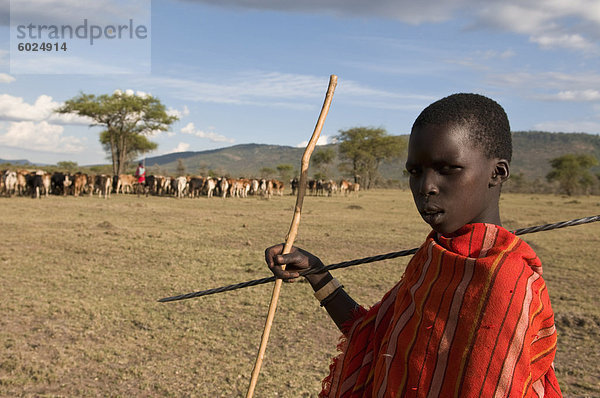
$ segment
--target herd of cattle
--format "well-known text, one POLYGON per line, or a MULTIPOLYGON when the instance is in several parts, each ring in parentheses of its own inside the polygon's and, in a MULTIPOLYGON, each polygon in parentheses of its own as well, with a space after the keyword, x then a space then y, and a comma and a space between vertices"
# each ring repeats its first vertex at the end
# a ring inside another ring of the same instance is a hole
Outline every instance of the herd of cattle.
MULTIPOLYGON (((10 197, 14 195, 38 197, 52 195, 72 195, 76 196, 97 194, 101 197, 108 198, 111 193, 132 193, 162 196, 170 195, 178 198, 189 197, 193 198, 203 196, 236 197, 243 198, 249 195, 261 195, 270 199, 273 195, 283 195, 285 187, 283 182, 275 179, 220 178, 196 176, 167 177, 156 175, 147 176, 144 184, 138 184, 136 176, 125 174, 119 175, 116 180, 111 176, 103 174, 99 175, 92 175, 79 172, 73 174, 60 172, 49 173, 39 170, 35 171, 23 170, 3 170, 0 182, 0 194, 10 197)), ((338 183, 332 180, 310 180, 308 184, 308 193, 314 195, 331 196, 337 193, 345 195, 359 190, 359 184, 342 180, 338 183)), ((295 195, 298 185, 298 178, 290 180, 291 194, 295 195)))

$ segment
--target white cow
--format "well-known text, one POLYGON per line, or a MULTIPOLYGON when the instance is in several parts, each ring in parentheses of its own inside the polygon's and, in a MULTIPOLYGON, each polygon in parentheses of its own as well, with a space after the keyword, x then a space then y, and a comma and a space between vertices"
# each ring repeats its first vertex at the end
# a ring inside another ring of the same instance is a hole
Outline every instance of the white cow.
POLYGON ((213 197, 214 189, 215 191, 216 184, 215 180, 211 177, 207 177, 206 181, 205 182, 205 186, 207 194, 207 197, 213 197))
POLYGON ((4 182, 5 186, 5 190, 8 196, 10 196, 16 192, 17 186, 17 173, 14 171, 7 170, 9 171, 6 171, 3 177, 4 182))
POLYGON ((179 198, 183 198, 184 192, 186 190, 187 184, 187 179, 185 176, 181 176, 176 179, 177 183, 177 197, 179 198))

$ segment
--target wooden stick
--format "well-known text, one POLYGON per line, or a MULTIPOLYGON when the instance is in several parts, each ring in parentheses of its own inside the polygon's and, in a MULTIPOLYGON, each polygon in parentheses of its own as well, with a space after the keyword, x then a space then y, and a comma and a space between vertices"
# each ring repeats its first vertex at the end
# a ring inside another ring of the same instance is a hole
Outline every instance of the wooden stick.
MULTIPOLYGON (((306 189, 308 176, 308 172, 310 157, 317 143, 326 117, 329 109, 335 88, 337 84, 337 75, 331 75, 323 106, 313 133, 304 152, 301 162, 301 172, 297 197, 294 213, 289 231, 287 235, 283 251, 283 255, 290 252, 297 234, 300 221, 301 211, 306 189)), ((262 337, 247 393, 246 398, 251 398, 254 392, 264 357, 276 309, 282 283, 282 279, 276 279, 262 337)))

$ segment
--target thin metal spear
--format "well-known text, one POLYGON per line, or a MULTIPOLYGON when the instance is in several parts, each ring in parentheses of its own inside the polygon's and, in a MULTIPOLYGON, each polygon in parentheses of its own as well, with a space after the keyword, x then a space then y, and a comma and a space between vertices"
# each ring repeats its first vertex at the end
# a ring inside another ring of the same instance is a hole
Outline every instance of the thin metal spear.
MULTIPOLYGON (((418 248, 411 249, 377 255, 328 265, 322 268, 314 269, 310 269, 300 272, 301 276, 344 268, 361 264, 369 263, 406 256, 416 253, 418 248)), ((204 296, 243 288, 272 282, 277 280, 274 276, 263 278, 229 285, 216 288, 169 297, 159 299, 158 302, 167 302, 176 301, 204 296)), ((517 229, 512 232, 516 235, 520 235, 586 224, 594 222, 600 221, 600 215, 596 215, 582 218, 548 224, 517 229)))

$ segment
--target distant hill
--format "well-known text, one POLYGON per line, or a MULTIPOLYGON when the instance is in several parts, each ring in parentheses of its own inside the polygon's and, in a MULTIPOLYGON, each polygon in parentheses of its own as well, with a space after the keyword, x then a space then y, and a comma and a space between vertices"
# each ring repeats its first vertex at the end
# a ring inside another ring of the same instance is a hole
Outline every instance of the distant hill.
POLYGON ((255 177, 259 176, 261 168, 270 168, 275 169, 278 164, 290 164, 299 169, 300 160, 304 149, 295 147, 259 144, 242 144, 208 151, 174 153, 145 159, 146 165, 150 172, 154 172, 156 168, 160 168, 161 172, 171 174, 175 173, 180 158, 188 174, 209 174, 222 175, 255 177))
POLYGON ((600 135, 596 135, 581 133, 553 133, 534 131, 527 132, 517 132, 513 133, 513 151, 512 172, 517 173, 522 172, 527 179, 544 178, 551 169, 549 163, 550 160, 565 154, 589 154, 593 155, 600 160, 600 135))
POLYGON ((0 159, 0 164, 4 164, 21 165, 34 165, 28 160, 24 159, 12 160, 0 159))
MULTIPOLYGON (((188 174, 206 174, 210 172, 220 175, 256 177, 260 175, 260 170, 265 167, 274 169, 281 164, 291 164, 298 170, 304 148, 258 144, 244 144, 207 151, 174 153, 145 159, 150 172, 159 172, 167 174, 175 174, 179 158, 184 165, 188 174)), ((529 131, 527 132, 513 132, 513 150, 512 173, 522 172, 527 179, 543 178, 550 171, 549 160, 568 153, 582 153, 591 154, 600 159, 600 136, 582 133, 556 133, 529 131)), ((401 158, 382 164, 380 170, 382 176, 387 179, 402 180, 406 153, 401 158)), ((342 177, 342 173, 336 168, 340 161, 337 157, 330 167, 330 176, 336 179, 342 177)), ((318 147, 314 151, 331 146, 337 155, 337 145, 332 144, 318 147)), ((315 170, 311 168, 310 173, 314 174, 315 170)))
MULTIPOLYGON (((261 144, 242 144, 224 148, 195 152, 191 151, 146 158, 146 163, 149 173, 175 175, 180 158, 187 173, 205 175, 209 174, 236 177, 260 177, 262 168, 276 169, 277 165, 290 164, 298 171, 304 148, 261 144)), ((513 133, 513 147, 512 174, 522 173, 527 180, 543 179, 550 170, 549 160, 567 153, 581 153, 594 155, 600 160, 600 136, 582 133, 554 133, 534 131, 513 133)), ((383 163, 380 167, 380 173, 384 179, 402 181, 406 154, 402 154, 401 158, 383 163)), ((341 159, 336 157, 329 169, 330 178, 339 179, 344 175, 337 169, 341 159)), ((0 164, 7 163, 14 165, 30 166, 34 164, 28 160, 8 160, 0 159, 0 164)), ((337 144, 316 147, 315 152, 328 147, 338 153, 337 144)), ((308 174, 312 175, 317 171, 312 167, 308 174)), ((594 171, 599 172, 600 166, 594 171)), ((38 163, 37 166, 45 166, 38 163)))

